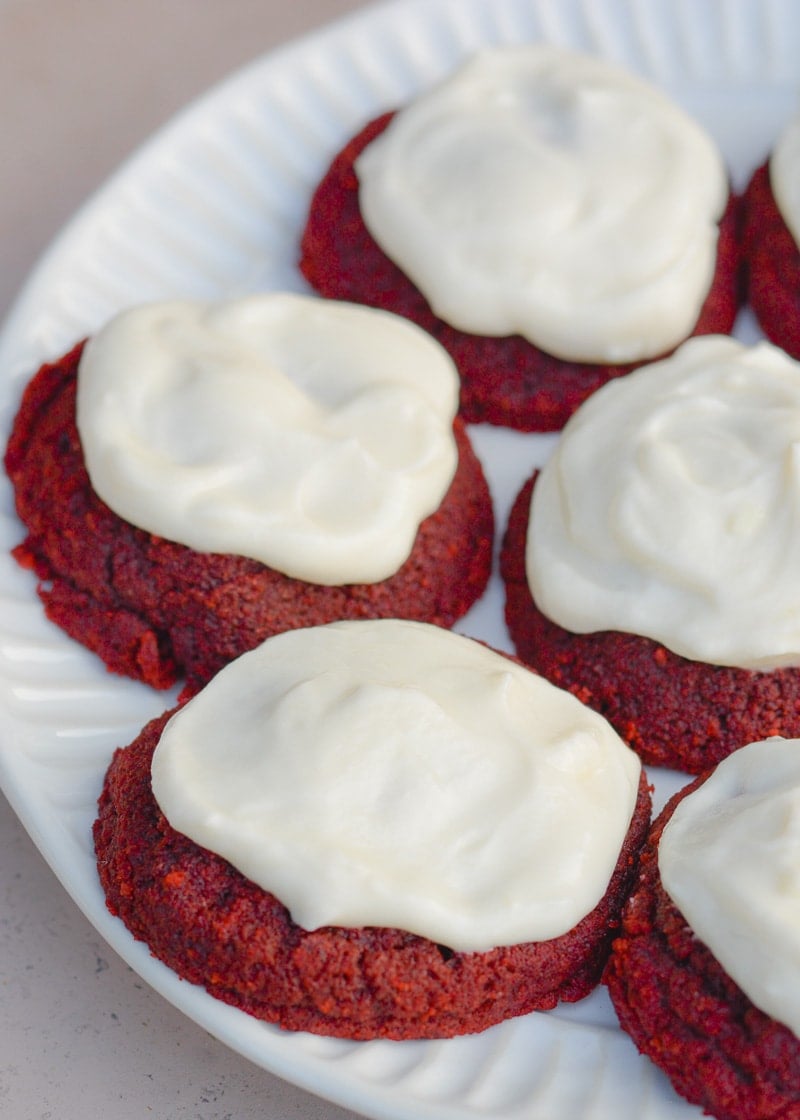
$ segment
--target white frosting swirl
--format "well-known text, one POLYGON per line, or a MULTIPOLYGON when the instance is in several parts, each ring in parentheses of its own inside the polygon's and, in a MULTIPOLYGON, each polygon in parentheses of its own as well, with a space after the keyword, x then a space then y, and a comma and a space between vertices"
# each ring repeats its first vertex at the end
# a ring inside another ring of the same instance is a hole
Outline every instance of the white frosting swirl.
POLYGON ((281 634, 227 667, 167 724, 153 759, 153 792, 172 826, 223 857, 287 905, 295 921, 305 928, 381 926, 404 929, 465 952, 554 937, 570 930, 604 896, 635 807, 641 764, 602 717, 514 662, 472 640, 427 624, 385 620, 338 623, 281 634))
POLYGON ((372 236, 415 283, 441 318, 460 329, 485 335, 522 334, 539 347, 563 358, 596 362, 624 362, 654 357, 671 349, 691 333, 710 286, 715 266, 718 225, 729 191, 722 159, 708 135, 668 98, 644 81, 598 58, 540 44, 480 51, 450 78, 403 109, 357 159, 361 211, 372 236))
POLYGON ((526 558, 528 580, 536 604, 553 620, 576 633, 610 630, 644 634, 689 659, 758 670, 800 663, 800 365, 767 342, 748 347, 729 337, 708 336, 687 341, 672 357, 604 386, 573 415, 534 489, 526 558))
POLYGON ((458 402, 458 378, 451 360, 437 342, 405 320, 366 308, 289 294, 265 294, 219 303, 176 301, 140 306, 119 314, 88 342, 79 367, 77 419, 87 467, 95 491, 117 514, 139 527, 202 551, 232 553, 254 558, 290 576, 326 585, 379 581, 393 575, 410 554, 421 521, 440 506, 458 464, 452 425, 458 402))
POLYGON ((662 834, 658 856, 661 879, 665 889, 695 933, 755 1005, 800 1036, 800 741, 774 738, 745 746, 721 762, 712 776, 679 804, 662 834))

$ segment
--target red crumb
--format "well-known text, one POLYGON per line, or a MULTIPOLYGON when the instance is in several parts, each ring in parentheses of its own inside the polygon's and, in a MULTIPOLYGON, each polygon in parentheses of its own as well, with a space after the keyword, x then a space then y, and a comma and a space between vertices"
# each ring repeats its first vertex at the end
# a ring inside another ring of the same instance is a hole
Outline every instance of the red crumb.
POLYGON ((768 164, 764 163, 754 174, 742 199, 742 257, 746 280, 747 298, 766 336, 796 359, 800 359, 800 252, 777 207, 770 184, 768 164))
POLYGON ((525 552, 533 478, 526 483, 513 505, 501 551, 501 571, 506 587, 506 623, 520 659, 552 682, 576 694, 583 702, 603 714, 646 763, 674 768, 689 773, 698 774, 739 747, 771 735, 800 736, 800 669, 790 668, 764 672, 712 665, 683 658, 650 639, 633 634, 611 631, 577 634, 558 626, 539 610, 530 593, 525 572, 525 552))
MULTIPOLYGON (((357 177, 353 167, 355 158, 387 125, 393 114, 386 114, 371 122, 339 152, 315 192, 302 239, 300 267, 307 280, 321 295, 383 308, 409 318, 432 334, 453 356, 462 378, 461 413, 468 422, 486 422, 529 431, 559 430, 580 403, 607 381, 628 372, 640 363, 610 366, 564 361, 543 352, 520 336, 483 337, 456 330, 435 316, 419 290, 381 250, 366 229, 359 210, 357 177)), ((738 310, 740 291, 736 203, 732 197, 721 221, 715 276, 693 334, 730 333, 738 310)))
POLYGON ((105 779, 94 834, 99 874, 110 911, 121 918, 134 936, 146 942, 154 955, 190 982, 202 985, 213 995, 257 1017, 290 1029, 355 1039, 385 1038, 400 1039, 445 1037, 479 1031, 507 1018, 584 997, 599 981, 650 820, 650 791, 642 774, 635 813, 607 892, 596 908, 570 932, 556 939, 475 953, 456 952, 418 936, 387 928, 323 928, 309 933, 294 923, 284 905, 221 859, 172 829, 159 809, 151 791, 149 763, 169 713, 150 723, 130 746, 116 752, 105 779))
POLYGON ((330 587, 294 579, 247 558, 197 551, 138 529, 118 517, 95 494, 88 479, 75 421, 76 376, 81 345, 57 362, 43 366, 26 389, 7 447, 5 466, 14 488, 17 511, 28 533, 14 553, 19 563, 39 574, 39 594, 52 621, 99 655, 111 670, 163 689, 185 674, 191 692, 229 661, 277 632, 342 619, 402 617, 450 627, 484 592, 492 562, 493 514, 487 482, 461 421, 454 425, 460 460, 453 482, 439 509, 421 524, 411 555, 394 576, 381 582, 330 587))
POLYGON ((800 1115, 800 1041, 792 1031, 757 1009, 694 934, 661 885, 657 853, 661 833, 678 802, 699 784, 700 779, 677 793, 656 821, 642 855, 638 882, 624 910, 621 929, 604 977, 621 1025, 641 1050, 667 1074, 679 1094, 721 1120, 796 1120, 800 1115))

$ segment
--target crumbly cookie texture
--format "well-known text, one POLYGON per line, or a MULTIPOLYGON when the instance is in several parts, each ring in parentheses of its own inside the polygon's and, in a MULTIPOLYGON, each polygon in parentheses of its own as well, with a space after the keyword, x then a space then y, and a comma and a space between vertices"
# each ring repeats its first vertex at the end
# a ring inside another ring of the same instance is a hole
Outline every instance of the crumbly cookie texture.
POLYGON ((44 365, 26 389, 5 454, 6 469, 14 487, 17 510, 28 534, 15 551, 16 559, 40 577, 39 593, 49 617, 69 634, 99 655, 111 670, 163 689, 185 676, 188 692, 198 688, 226 663, 274 633, 342 618, 406 617, 450 627, 484 592, 491 565, 493 514, 487 482, 461 421, 454 424, 460 464, 440 508, 422 522, 411 555, 394 576, 380 582, 331 587, 292 578, 253 560, 228 554, 202 553, 136 528, 117 516, 97 497, 88 480, 75 420, 76 375, 82 349, 81 344, 57 362, 44 365))
POLYGON ((117 751, 106 776, 94 832, 99 874, 109 908, 160 959, 187 981, 203 985, 215 997, 284 1028, 355 1039, 444 1037, 480 1031, 507 1018, 584 997, 598 983, 635 869, 637 853, 649 825, 650 797, 646 779, 642 773, 634 816, 607 891, 597 907, 567 934, 548 941, 497 948, 487 952, 463 953, 396 929, 328 927, 309 932, 296 925, 281 902, 218 857, 171 828, 152 795, 150 771, 152 756, 169 713, 150 723, 129 747, 117 751))
MULTIPOLYGON (((628 373, 636 364, 604 365, 568 361, 551 356, 519 336, 486 337, 454 329, 434 314, 423 295, 377 245, 364 224, 359 208, 358 181, 353 164, 365 147, 386 128, 393 114, 386 114, 371 122, 342 149, 315 191, 302 239, 300 266, 307 280, 323 296, 369 304, 406 316, 431 333, 453 357, 461 377, 461 415, 469 422, 487 422, 527 431, 558 431, 579 405, 606 381, 628 373)), ((731 198, 721 220, 714 279, 692 334, 728 333, 733 325, 740 302, 736 203, 731 198)))
POLYGON ((699 784, 700 779, 676 794, 654 824, 642 855, 638 881, 624 910, 622 924, 604 978, 622 1027, 641 1050, 668 1075, 678 1093, 719 1120, 762 1120, 766 1117, 795 1116, 800 1108, 800 1042, 793 1032, 755 1007, 696 936, 662 887, 658 867, 659 839, 677 804, 699 784))
POLYGON ((794 357, 800 359, 800 251, 778 208, 771 188, 768 162, 764 163, 754 173, 742 197, 742 257, 747 299, 767 337, 794 357))
POLYGON ((713 665, 683 658, 653 640, 634 634, 611 631, 577 634, 562 628, 542 613, 532 597, 524 567, 531 495, 535 479, 527 481, 514 503, 502 545, 501 568, 506 593, 505 616, 519 658, 560 687, 565 688, 605 716, 623 738, 646 763, 698 774, 745 743, 775 735, 800 736, 800 668, 786 668, 763 672, 713 665))

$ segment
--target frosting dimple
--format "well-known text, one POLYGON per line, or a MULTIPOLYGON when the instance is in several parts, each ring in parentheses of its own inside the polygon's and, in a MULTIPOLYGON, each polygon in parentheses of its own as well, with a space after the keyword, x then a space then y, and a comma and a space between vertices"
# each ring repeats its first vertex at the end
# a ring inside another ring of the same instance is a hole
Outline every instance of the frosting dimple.
POLYGON ((680 802, 662 834, 659 846, 659 869, 663 886, 695 933, 755 1005, 800 1036, 800 741, 774 738, 745 746, 726 758, 703 784, 680 802))
POLYGON ((687 341, 673 356, 601 388, 570 420, 533 490, 526 559, 528 582, 537 605, 557 623, 577 633, 612 630, 642 634, 686 657, 715 664, 762 670, 800 662, 800 364, 766 342, 749 347, 729 337, 708 336, 687 341))
POLYGON ((520 334, 561 358, 602 362, 639 361, 668 351, 691 333, 714 275, 719 218, 727 201, 727 179, 721 156, 703 130, 654 87, 603 60, 542 44, 481 50, 446 80, 397 113, 386 130, 363 151, 356 162, 361 213, 373 237, 425 295, 437 315, 461 330, 487 335, 520 334))
POLYGON ((452 426, 458 403, 458 378, 450 359, 431 338, 408 322, 376 310, 289 294, 265 294, 216 303, 172 301, 135 307, 116 316, 86 344, 78 374, 77 419, 89 476, 97 493, 116 513, 137 526, 200 551, 232 553, 254 558, 288 575, 322 584, 379 581, 393 575, 408 557, 421 521, 439 506, 456 471, 457 455, 452 426))
POLYGON ((427 624, 385 620, 338 623, 281 634, 226 668, 167 724, 153 759, 153 792, 172 826, 223 857, 285 904, 303 928, 380 926, 404 929, 466 952, 554 937, 568 931, 599 902, 607 888, 636 803, 641 764, 602 717, 514 662, 469 639, 427 624))

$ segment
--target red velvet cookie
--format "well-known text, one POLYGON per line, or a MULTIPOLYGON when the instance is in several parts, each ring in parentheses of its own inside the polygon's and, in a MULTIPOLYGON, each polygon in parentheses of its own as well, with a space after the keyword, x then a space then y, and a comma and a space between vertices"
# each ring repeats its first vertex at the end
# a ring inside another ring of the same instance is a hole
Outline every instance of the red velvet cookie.
POLYGON ((532 597, 524 569, 531 494, 534 482, 531 478, 518 495, 511 512, 501 551, 501 572, 506 586, 506 623, 519 657, 551 682, 570 691, 609 720, 623 739, 649 764, 674 768, 689 773, 700 773, 745 743, 775 735, 800 736, 800 669, 791 668, 762 672, 712 665, 683 658, 653 640, 634 634, 611 631, 579 634, 564 629, 541 613, 532 597))
MULTIPOLYGON (((379 307, 407 317, 433 335, 453 357, 461 377, 461 415, 469 422, 486 422, 529 431, 559 430, 581 402, 608 380, 628 373, 636 364, 609 366, 565 361, 545 353, 518 335, 501 338, 483 337, 457 330, 435 316, 422 294, 374 242, 361 217, 358 199, 358 183, 353 164, 359 153, 388 125, 391 113, 372 121, 342 149, 315 191, 302 241, 300 268, 313 287, 324 296, 379 307)), ((739 304, 738 251, 735 206, 732 198, 721 221, 715 276, 693 334, 728 333, 732 328, 739 304)))
POLYGON ((161 689, 185 674, 190 692, 209 679, 221 666, 275 633, 343 618, 404 617, 450 627, 483 593, 491 566, 493 515, 488 486, 461 421, 454 425, 460 460, 453 482, 439 509, 421 524, 410 557, 394 575, 380 583, 325 586, 291 578, 256 561, 238 556, 199 552, 134 527, 113 513, 95 494, 87 476, 75 420, 76 377, 81 345, 55 363, 44 365, 26 389, 6 451, 5 466, 15 490, 16 508, 28 534, 14 552, 18 561, 38 574, 40 595, 49 618, 98 655, 114 671, 161 689))
POLYGON ((795 358, 800 358, 800 251, 777 206, 770 184, 769 166, 766 162, 754 173, 742 199, 742 256, 746 285, 746 296, 766 336, 795 358))
POLYGON ((152 795, 149 764, 169 713, 150 723, 129 747, 116 751, 106 777, 94 830, 99 875, 110 911, 121 918, 135 937, 146 942, 154 954, 187 981, 203 985, 212 995, 255 1016, 287 1028, 355 1039, 444 1037, 480 1031, 504 1019, 583 997, 596 985, 606 961, 620 911, 635 872, 637 852, 648 830, 650 811, 649 791, 643 774, 634 815, 605 896, 571 931, 552 940, 465 954, 397 929, 325 927, 309 932, 296 925, 283 905, 222 859, 170 827, 152 795))
POLYGON ((658 846, 662 831, 679 801, 704 779, 700 779, 676 794, 654 824, 642 854, 638 882, 624 910, 620 936, 615 941, 604 978, 622 1026, 639 1048, 667 1074, 678 1093, 720 1120, 765 1120, 800 1116, 800 1041, 791 1030, 757 1009, 696 936, 662 887, 658 866, 658 846))

